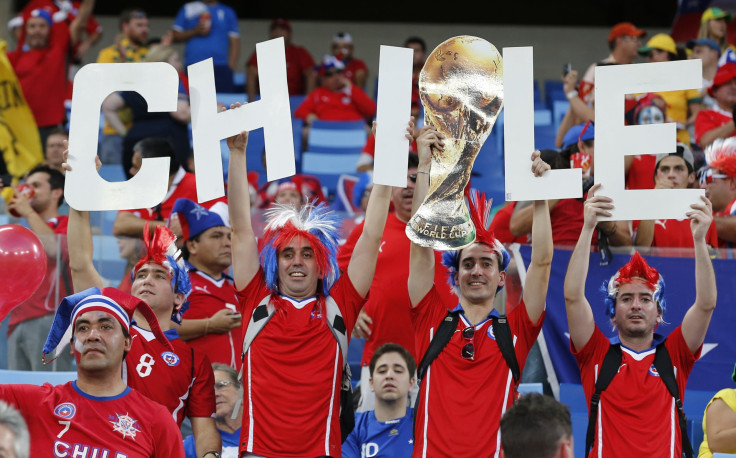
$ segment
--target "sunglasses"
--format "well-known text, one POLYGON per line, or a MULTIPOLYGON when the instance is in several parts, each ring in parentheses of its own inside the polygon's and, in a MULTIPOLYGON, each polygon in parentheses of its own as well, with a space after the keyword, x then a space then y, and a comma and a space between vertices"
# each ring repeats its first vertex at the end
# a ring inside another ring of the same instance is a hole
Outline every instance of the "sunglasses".
POLYGON ((416 183, 417 178, 417 174, 415 173, 414 174, 410 174, 406 177, 413 183, 416 183))
POLYGON ((474 360, 474 352, 475 350, 473 341, 475 332, 475 326, 468 326, 462 330, 462 338, 470 341, 462 347, 461 354, 462 358, 468 360, 474 360))
POLYGON ((325 78, 326 77, 330 77, 333 76, 337 74, 341 74, 343 72, 338 70, 339 71, 328 71, 324 73, 325 78))
POLYGON ((215 390, 217 391, 225 388, 231 385, 233 385, 233 382, 229 380, 222 380, 220 381, 215 383, 215 390))
POLYGON ((717 173, 713 173, 712 169, 707 168, 705 169, 701 169, 698 174, 699 182, 702 185, 710 184, 716 179, 724 179, 728 178, 728 175, 717 173))

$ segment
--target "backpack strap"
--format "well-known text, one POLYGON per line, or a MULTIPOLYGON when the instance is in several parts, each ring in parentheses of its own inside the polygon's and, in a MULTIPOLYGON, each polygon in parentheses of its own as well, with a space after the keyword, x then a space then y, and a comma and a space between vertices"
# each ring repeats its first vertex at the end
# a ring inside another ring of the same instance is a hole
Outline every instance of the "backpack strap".
POLYGON ((417 369, 417 383, 419 385, 430 365, 442 351, 452 338, 457 327, 460 311, 456 312, 449 312, 438 327, 417 369))
POLYGON ((343 389, 347 389, 345 385, 346 381, 350 388, 352 388, 351 379, 351 373, 347 358, 349 345, 346 325, 336 301, 330 296, 325 297, 327 320, 327 324, 330 330, 337 341, 342 354, 343 362, 344 366, 343 371, 343 389))
POLYGON ((622 353, 620 344, 611 344, 606 354, 599 371, 595 386, 596 391, 591 398, 587 431, 586 435, 585 456, 588 457, 594 441, 601 393, 608 387, 613 378, 618 372, 622 359, 622 353))
POLYGON ((664 342, 657 345, 654 360, 654 366, 663 382, 674 399, 677 410, 681 437, 682 453, 684 457, 693 458, 693 450, 687 432, 687 420, 684 411, 682 401, 679 394, 679 389, 677 385, 672 362, 668 351, 664 342))
POLYGON ((515 353, 512 333, 510 329, 506 315, 501 315, 498 317, 493 316, 491 325, 499 348, 512 374, 514 383, 516 389, 520 380, 520 370, 517 358, 515 353))

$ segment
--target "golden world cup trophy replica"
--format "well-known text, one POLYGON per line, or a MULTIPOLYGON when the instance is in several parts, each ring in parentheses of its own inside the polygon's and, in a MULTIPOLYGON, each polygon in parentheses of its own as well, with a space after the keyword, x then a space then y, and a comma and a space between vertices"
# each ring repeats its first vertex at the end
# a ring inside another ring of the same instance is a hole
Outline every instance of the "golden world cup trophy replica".
POLYGON ((425 111, 425 124, 434 126, 444 137, 444 151, 432 150, 429 190, 427 196, 407 225, 406 232, 411 241, 420 245, 441 250, 454 250, 470 245, 475 239, 475 229, 464 200, 464 190, 469 180, 473 164, 482 145, 488 136, 502 107, 503 97, 503 68, 501 55, 493 45, 479 37, 459 36, 447 40, 435 48, 422 69, 419 80, 419 92, 425 111))

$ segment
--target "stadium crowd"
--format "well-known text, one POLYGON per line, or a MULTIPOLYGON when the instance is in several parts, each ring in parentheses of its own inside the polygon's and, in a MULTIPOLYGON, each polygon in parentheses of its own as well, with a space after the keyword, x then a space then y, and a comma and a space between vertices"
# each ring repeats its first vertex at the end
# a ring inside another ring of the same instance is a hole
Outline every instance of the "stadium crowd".
POLYGON ((145 158, 168 158, 168 189, 164 201, 152 208, 119 211, 107 229, 96 226, 91 214, 64 203, 64 180, 76 151, 68 143, 66 102, 71 98, 70 70, 103 35, 93 14, 95 0, 32 0, 9 24, 18 45, 12 52, 0 45, 0 69, 18 98, 13 150, 2 149, 0 171, 7 212, 39 237, 47 257, 47 272, 35 293, 11 311, 7 326, 7 360, 10 371, 77 371, 75 380, 62 385, 31 386, 0 379, 0 456, 171 457, 234 457, 573 456, 570 411, 548 396, 516 395, 521 381, 547 381, 537 342, 544 320, 554 249, 567 246, 574 251, 563 284, 571 351, 577 361, 590 415, 585 451, 590 456, 687 456, 736 451, 736 400, 733 389, 720 390, 704 411, 702 444, 689 442, 682 406, 687 380, 701 352, 718 297, 712 257, 736 243, 736 49, 726 38, 732 14, 712 6, 703 12, 699 34, 683 44, 624 22, 610 28, 608 56, 581 72, 568 67, 559 84, 568 107, 555 134, 556 148, 531 152, 528 166, 537 179, 551 169, 582 168, 583 198, 510 203, 492 208, 482 186, 471 182, 465 193, 477 235, 474 243, 459 250, 440 252, 411 242, 404 231, 428 193, 433 153, 444 150, 446 137, 422 118, 419 75, 431 50, 421 37, 409 36, 402 45, 413 50, 412 117, 405 129, 409 154, 404 189, 372 183, 376 103, 365 90, 371 80, 367 64, 355 56, 352 35, 336 32, 329 53, 317 61, 292 39, 292 23, 279 17, 270 23, 270 38, 284 38, 289 96, 301 96, 293 114, 305 152, 319 121, 357 122, 366 142, 356 156, 352 186, 333 189, 308 172, 267 184, 245 164, 251 134, 244 131, 227 139, 227 196, 198 204, 189 128, 192 117, 186 66, 212 57, 217 92, 241 95, 240 100, 219 110, 236 110, 259 97, 258 62, 254 51, 242 66, 237 14, 218 0, 184 3, 164 37, 150 38, 147 13, 138 7, 120 12, 118 33, 96 58, 99 63, 167 62, 180 74, 176 111, 149 113, 145 99, 135 92, 114 92, 103 101, 97 167, 117 170, 121 180, 136 176, 145 158), (705 196, 680 220, 607 221, 615 202, 595 193, 595 67, 672 60, 701 59, 704 89, 627 95, 625 124, 677 123, 677 150, 666 154, 625 156, 627 189, 705 189, 705 196), (666 337, 654 331, 667 324, 664 279, 636 250, 651 248, 682 248, 694 261, 694 277, 667 280, 692 283, 696 299, 666 337), (632 258, 607 281, 602 305, 585 297, 591 251, 610 254, 612 247, 635 247, 632 258), (124 275, 110 280, 95 262, 95 235, 117 236, 124 275), (506 248, 513 243, 532 245, 523 287, 515 281, 516 262, 506 248), (365 341, 358 374, 352 374, 347 355, 351 338, 365 341), (593 318, 593 307, 603 308, 617 336, 608 339, 593 318), (343 222, 354 223, 349 233, 339 232, 343 222), (173 43, 185 44, 182 57, 173 43))

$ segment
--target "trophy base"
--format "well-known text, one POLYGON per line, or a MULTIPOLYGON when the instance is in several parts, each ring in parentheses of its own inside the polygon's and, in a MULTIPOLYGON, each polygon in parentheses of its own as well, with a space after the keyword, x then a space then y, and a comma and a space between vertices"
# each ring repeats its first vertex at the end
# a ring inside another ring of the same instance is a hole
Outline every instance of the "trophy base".
POLYGON ((423 204, 409 221, 406 228, 406 235, 410 240, 418 245, 439 250, 459 250, 475 242, 476 232, 474 226, 470 220, 469 215, 451 215, 441 214, 423 204))

